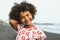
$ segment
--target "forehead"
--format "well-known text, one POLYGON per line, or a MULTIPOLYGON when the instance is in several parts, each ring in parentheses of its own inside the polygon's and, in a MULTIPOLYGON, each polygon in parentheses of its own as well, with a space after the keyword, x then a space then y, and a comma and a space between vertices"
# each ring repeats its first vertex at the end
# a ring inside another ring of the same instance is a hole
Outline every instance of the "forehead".
POLYGON ((28 11, 23 11, 25 12, 20 12, 20 16, 24 16, 28 14, 30 15, 32 14, 28 11))

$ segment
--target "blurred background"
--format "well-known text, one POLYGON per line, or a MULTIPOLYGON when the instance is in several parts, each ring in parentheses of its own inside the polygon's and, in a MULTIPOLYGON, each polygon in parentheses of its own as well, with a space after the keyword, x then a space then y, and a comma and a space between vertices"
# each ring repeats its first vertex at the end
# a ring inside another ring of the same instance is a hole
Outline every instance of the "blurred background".
MULTIPOLYGON (((47 40, 60 40, 60 0, 26 0, 28 2, 36 6, 37 12, 36 16, 35 14, 35 19, 33 20, 33 24, 37 26, 42 30, 44 31, 47 37, 47 40)), ((11 8, 14 4, 15 3, 20 3, 25 0, 1 0, 0 1, 0 40, 15 40, 16 35, 16 31, 9 25, 9 13, 11 9, 11 8)))

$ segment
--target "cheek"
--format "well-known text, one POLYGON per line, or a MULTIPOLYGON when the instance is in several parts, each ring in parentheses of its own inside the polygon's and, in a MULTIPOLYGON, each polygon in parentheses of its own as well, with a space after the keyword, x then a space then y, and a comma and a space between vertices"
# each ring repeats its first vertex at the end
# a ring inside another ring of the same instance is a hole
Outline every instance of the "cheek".
POLYGON ((30 18, 33 19, 33 17, 30 13, 30 18))
POLYGON ((25 21, 26 20, 22 19, 21 22, 24 23, 25 21))
POLYGON ((32 16, 29 16, 30 20, 34 19, 32 17, 32 16))
POLYGON ((31 17, 32 19, 32 16, 31 17))

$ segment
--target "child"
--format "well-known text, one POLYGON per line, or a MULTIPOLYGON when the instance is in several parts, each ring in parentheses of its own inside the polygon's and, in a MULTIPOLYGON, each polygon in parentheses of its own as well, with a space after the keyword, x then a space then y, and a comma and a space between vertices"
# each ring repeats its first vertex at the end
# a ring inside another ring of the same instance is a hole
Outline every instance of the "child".
POLYGON ((42 31, 37 27, 32 24, 32 20, 34 19, 34 15, 36 14, 36 10, 35 6, 29 3, 23 2, 22 3, 14 5, 11 10, 10 15, 9 13, 10 23, 14 29, 15 28, 17 31, 17 35, 16 40, 43 40, 47 37, 46 36, 43 31, 42 31))

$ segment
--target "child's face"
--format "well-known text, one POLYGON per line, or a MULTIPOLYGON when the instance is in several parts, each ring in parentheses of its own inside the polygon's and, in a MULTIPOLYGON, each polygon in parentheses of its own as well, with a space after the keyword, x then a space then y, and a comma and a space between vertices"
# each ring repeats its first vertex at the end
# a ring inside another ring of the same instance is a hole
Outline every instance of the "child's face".
POLYGON ((22 24, 27 26, 32 25, 32 16, 30 12, 28 11, 23 11, 25 12, 21 12, 20 15, 20 19, 22 23, 22 24))

